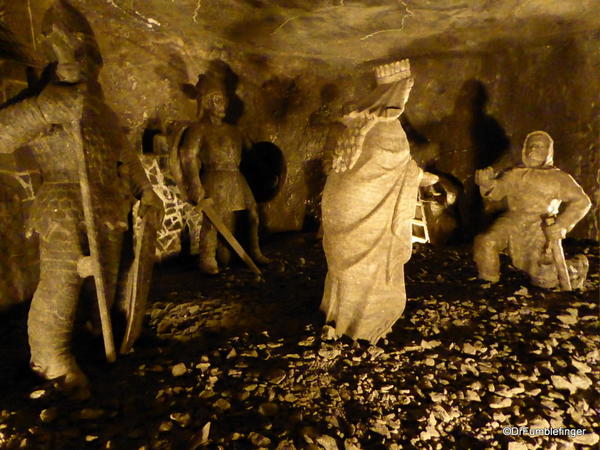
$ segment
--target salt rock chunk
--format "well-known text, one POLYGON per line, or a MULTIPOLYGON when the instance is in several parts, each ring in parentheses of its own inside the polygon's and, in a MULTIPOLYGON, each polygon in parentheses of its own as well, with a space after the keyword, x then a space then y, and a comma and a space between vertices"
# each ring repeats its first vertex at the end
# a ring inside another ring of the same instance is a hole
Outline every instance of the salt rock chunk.
POLYGON ((428 341, 424 340, 422 340, 420 344, 421 348, 426 349, 432 349, 438 347, 440 344, 441 346, 441 341, 437 340, 428 341))
POLYGON ((509 397, 509 398, 513 397, 518 394, 522 393, 526 390, 522 387, 507 388, 509 387, 507 386, 502 386, 502 388, 496 391, 496 394, 503 397, 509 397))
POLYGON ((258 433, 254 432, 251 432, 248 436, 249 439, 251 443, 257 447, 267 447, 271 444, 271 440, 267 437, 258 433))
POLYGON ((159 431, 162 432, 168 432, 172 430, 173 428, 173 423, 169 421, 164 421, 166 422, 162 422, 159 426, 159 431))
POLYGON ((185 428, 185 427, 189 426, 192 420, 191 416, 189 413, 179 412, 175 412, 171 414, 170 415, 170 419, 178 423, 181 427, 185 428))
POLYGON ((334 359, 340 355, 341 354, 341 350, 337 348, 333 348, 321 347, 318 352, 319 356, 326 360, 330 360, 334 359))
POLYGON ((569 380, 575 388, 584 390, 588 388, 592 385, 592 382, 587 376, 583 375, 569 374, 569 380))
POLYGON ((554 417, 550 418, 550 426, 553 428, 563 428, 565 427, 563 419, 560 417, 554 417))
POLYGON ((299 342, 298 345, 301 346, 309 346, 313 345, 315 341, 315 337, 314 336, 310 336, 305 339, 299 342))
POLYGON ((266 377, 268 381, 274 384, 278 384, 282 382, 286 377, 287 376, 286 372, 282 369, 277 368, 270 371, 268 373, 266 377))
POLYGON ((434 403, 439 403, 444 401, 448 398, 447 397, 445 394, 441 393, 431 392, 429 394, 431 398, 434 403))
POLYGON ((281 441, 280 441, 275 450, 296 450, 296 448, 292 440, 286 439, 281 441))
POLYGON ((29 397, 31 399, 39 399, 45 396, 46 395, 46 391, 44 390, 36 390, 32 392, 31 393, 29 397))
POLYGON ((508 407, 512 405, 512 401, 510 398, 506 397, 498 397, 494 396, 494 401, 490 403, 490 407, 495 409, 504 408, 508 407))
POLYGON ((480 402, 481 400, 480 396, 475 391, 471 390, 467 390, 467 394, 466 396, 467 400, 471 401, 475 401, 480 402))
POLYGON ((579 372, 583 373, 587 373, 591 372, 591 370, 590 366, 583 362, 581 362, 575 359, 572 359, 571 363, 579 372))
POLYGON ((598 434, 596 433, 588 433, 586 432, 585 434, 580 436, 576 436, 573 440, 574 443, 585 445, 593 446, 597 444, 599 442, 600 438, 598 434))
POLYGON ((58 409, 55 407, 49 407, 51 408, 44 409, 41 411, 40 416, 41 421, 45 423, 51 423, 55 420, 58 415, 58 409))
POLYGON ((494 412, 493 416, 494 420, 498 422, 498 423, 502 423, 506 421, 511 416, 506 415, 501 412, 494 412))
POLYGON ((526 444, 519 442, 512 441, 508 443, 508 450, 528 450, 528 448, 526 444))
POLYGON ((337 442, 336 441, 333 437, 326 435, 321 435, 316 438, 316 442, 322 447, 326 450, 338 450, 337 442))
POLYGON ((553 384, 556 389, 564 390, 568 390, 572 395, 577 390, 575 386, 565 378, 561 376, 556 375, 552 375, 551 378, 553 384))
POLYGON ((558 315, 557 318, 563 323, 567 325, 574 325, 578 322, 578 318, 577 315, 558 315))
POLYGON ((178 377, 186 374, 187 372, 187 368, 184 362, 177 364, 173 366, 171 370, 171 374, 175 377, 178 377))
POLYGON ((537 417, 531 421, 531 428, 550 428, 550 423, 544 418, 539 416, 537 417))
POLYGON ((335 329, 331 326, 327 325, 325 325, 322 330, 321 335, 321 340, 326 341, 330 341, 335 340, 337 336, 336 335, 335 329))
POLYGON ((362 448, 358 442, 359 441, 354 441, 351 439, 346 439, 344 442, 344 450, 362 450, 362 448))
POLYGON ((477 352, 477 348, 467 342, 463 346, 463 353, 465 353, 468 355, 475 355, 477 352))
POLYGON ((476 390, 481 390, 482 388, 483 387, 481 382, 479 381, 475 381, 470 385, 471 389, 476 390))
POLYGON ((219 399, 213 403, 213 407, 218 410, 222 411, 226 411, 230 409, 231 408, 231 404, 225 399, 221 398, 219 399))
POLYGON ((521 288, 513 293, 515 294, 513 295, 526 296, 529 294, 527 287, 521 286, 521 288))

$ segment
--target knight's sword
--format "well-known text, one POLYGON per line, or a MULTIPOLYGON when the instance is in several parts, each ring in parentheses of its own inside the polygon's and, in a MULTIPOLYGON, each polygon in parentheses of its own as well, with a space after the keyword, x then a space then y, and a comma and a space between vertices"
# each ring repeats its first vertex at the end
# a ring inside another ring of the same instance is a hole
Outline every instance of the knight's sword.
POLYGON ((244 261, 253 272, 262 278, 262 274, 260 270, 254 262, 235 238, 231 231, 226 227, 217 211, 214 208, 214 201, 210 198, 206 198, 201 200, 198 205, 223 237, 236 252, 240 258, 244 261))

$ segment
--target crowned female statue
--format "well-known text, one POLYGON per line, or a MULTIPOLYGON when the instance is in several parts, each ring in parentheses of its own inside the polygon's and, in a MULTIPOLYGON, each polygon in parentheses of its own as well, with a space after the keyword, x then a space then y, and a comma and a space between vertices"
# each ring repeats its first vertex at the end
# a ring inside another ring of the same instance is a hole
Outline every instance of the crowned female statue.
POLYGON ((405 308, 406 298, 403 266, 409 260, 412 250, 412 221, 414 217, 419 186, 422 181, 429 185, 436 181, 435 175, 423 177, 423 172, 411 157, 408 140, 399 120, 413 85, 409 61, 407 59, 375 68, 377 87, 340 120, 328 143, 333 149, 332 169, 325 186, 322 200, 323 242, 328 268, 321 308, 326 315, 326 321, 334 321, 337 335, 345 334, 354 339, 365 339, 374 344, 388 333, 405 308))

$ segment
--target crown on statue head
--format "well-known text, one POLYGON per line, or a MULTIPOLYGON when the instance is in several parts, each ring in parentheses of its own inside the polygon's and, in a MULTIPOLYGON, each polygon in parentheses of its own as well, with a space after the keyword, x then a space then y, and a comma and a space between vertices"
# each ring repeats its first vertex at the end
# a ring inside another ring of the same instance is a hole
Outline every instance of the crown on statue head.
POLYGON ((375 67, 375 73, 377 81, 377 84, 386 84, 402 80, 411 76, 409 59, 404 59, 402 60, 393 62, 375 67))

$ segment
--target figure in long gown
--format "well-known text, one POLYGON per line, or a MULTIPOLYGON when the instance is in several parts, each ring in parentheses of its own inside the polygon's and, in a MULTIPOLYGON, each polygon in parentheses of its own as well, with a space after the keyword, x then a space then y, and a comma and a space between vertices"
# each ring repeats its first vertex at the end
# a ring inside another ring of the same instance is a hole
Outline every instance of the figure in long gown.
POLYGON ((326 315, 326 321, 335 321, 336 334, 346 334, 354 339, 365 339, 374 344, 388 333, 405 308, 404 264, 410 259, 412 248, 412 220, 414 216, 418 191, 423 173, 411 156, 407 138, 398 119, 403 110, 413 84, 408 59, 376 68, 378 87, 349 113, 342 118, 330 142, 333 147, 332 171, 328 177, 322 198, 323 242, 328 268, 321 308, 326 315))

